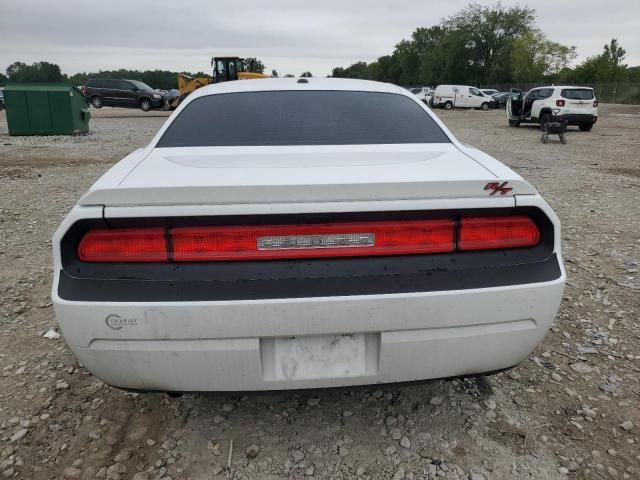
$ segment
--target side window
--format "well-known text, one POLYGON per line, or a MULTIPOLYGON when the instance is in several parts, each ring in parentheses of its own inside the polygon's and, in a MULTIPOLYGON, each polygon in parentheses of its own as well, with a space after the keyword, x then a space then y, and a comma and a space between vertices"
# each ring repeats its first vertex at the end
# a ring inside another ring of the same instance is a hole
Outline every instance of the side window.
POLYGON ((122 81, 118 81, 118 88, 121 90, 132 91, 134 90, 134 86, 130 82, 124 81, 120 80, 122 81))
POLYGON ((550 88, 546 88, 538 91, 537 101, 538 100, 547 99, 553 95, 554 89, 550 88))
POLYGON ((119 82, 116 80, 104 80, 103 83, 103 88, 110 89, 119 89, 119 82))
POLYGON ((218 60, 216 63, 216 71, 217 75, 223 76, 226 75, 225 65, 223 61, 222 60, 218 60))
POLYGON ((413 88, 412 90, 411 88, 411 93, 416 94, 420 93, 421 91, 421 89, 419 88, 413 88))
POLYGON ((482 97, 484 96, 478 89, 471 87, 469 90, 471 94, 477 96, 482 97))

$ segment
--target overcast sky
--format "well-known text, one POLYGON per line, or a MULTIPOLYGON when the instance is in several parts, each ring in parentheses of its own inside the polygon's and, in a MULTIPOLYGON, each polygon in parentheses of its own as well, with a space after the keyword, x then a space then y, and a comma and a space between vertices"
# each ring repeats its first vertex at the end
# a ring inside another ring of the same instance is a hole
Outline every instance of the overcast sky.
MULTIPOLYGON (((42 60, 59 64, 65 73, 119 68, 209 72, 211 56, 254 56, 263 60, 269 73, 274 68, 282 75, 289 73, 297 75, 309 69, 315 76, 325 76, 336 66, 346 66, 358 60, 372 61, 382 55, 389 54, 402 38, 408 38, 417 27, 435 25, 442 17, 451 16, 470 2, 462 0, 381 0, 318 0, 311 2, 300 0, 190 0, 185 2, 158 0, 0 0, 0 72, 16 60, 31 62, 42 60)), ((527 2, 504 0, 505 5, 528 5, 536 9, 538 25, 551 39, 578 47, 579 60, 602 51, 602 46, 615 36, 627 51, 626 64, 640 66, 640 0, 538 0, 527 2)))

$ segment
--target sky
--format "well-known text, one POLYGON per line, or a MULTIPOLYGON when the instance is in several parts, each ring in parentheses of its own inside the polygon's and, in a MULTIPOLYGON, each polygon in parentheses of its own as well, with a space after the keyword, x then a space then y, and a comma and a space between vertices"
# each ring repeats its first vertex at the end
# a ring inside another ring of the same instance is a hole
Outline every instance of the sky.
MULTIPOLYGON (((369 62, 392 52, 395 45, 419 27, 432 25, 464 8, 470 2, 462 0, 322 0, 313 2, 302 0, 190 0, 185 2, 160 0, 0 0, 0 72, 17 59, 24 62, 47 61, 59 64, 64 73, 91 72, 118 68, 209 72, 211 56, 257 57, 265 63, 267 74, 274 68, 282 75, 310 71, 316 76, 328 75, 335 66, 346 66, 361 60, 369 62)), ((537 23, 550 39, 577 47, 579 61, 602 51, 603 46, 614 36, 627 51, 626 64, 640 66, 640 0, 534 0, 527 2, 503 0, 503 5, 527 5, 537 11, 537 23)), ((479 0, 481 4, 495 4, 479 0)))

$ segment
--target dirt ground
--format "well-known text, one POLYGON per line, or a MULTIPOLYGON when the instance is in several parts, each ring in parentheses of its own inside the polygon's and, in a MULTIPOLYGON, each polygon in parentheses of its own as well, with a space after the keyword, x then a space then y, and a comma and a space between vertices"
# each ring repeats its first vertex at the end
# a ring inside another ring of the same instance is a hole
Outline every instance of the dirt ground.
POLYGON ((561 218, 568 283, 556 323, 541 345, 518 368, 492 377, 340 390, 257 394, 243 396, 130 394, 106 386, 78 364, 62 340, 44 339, 43 332, 57 328, 49 296, 52 273, 50 240, 55 228, 83 191, 115 161, 150 140, 166 118, 165 114, 109 109, 94 112, 90 135, 79 137, 8 137, 3 112, 0 118, 0 478, 39 479, 153 479, 402 478, 487 479, 640 479, 640 274, 640 107, 602 105, 600 119, 590 134, 571 129, 566 146, 554 141, 544 146, 535 127, 509 129, 503 111, 437 111, 460 140, 478 147, 514 168, 540 190, 561 218))

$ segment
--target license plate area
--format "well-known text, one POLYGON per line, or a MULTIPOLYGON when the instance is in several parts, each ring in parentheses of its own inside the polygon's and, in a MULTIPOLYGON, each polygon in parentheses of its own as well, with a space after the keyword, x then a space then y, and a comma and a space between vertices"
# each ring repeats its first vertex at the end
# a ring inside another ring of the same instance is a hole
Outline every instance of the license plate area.
POLYGON ((266 381, 293 381, 338 378, 347 378, 377 375, 379 352, 379 333, 355 333, 351 334, 320 335, 270 338, 261 339, 261 352, 263 376, 266 381))

